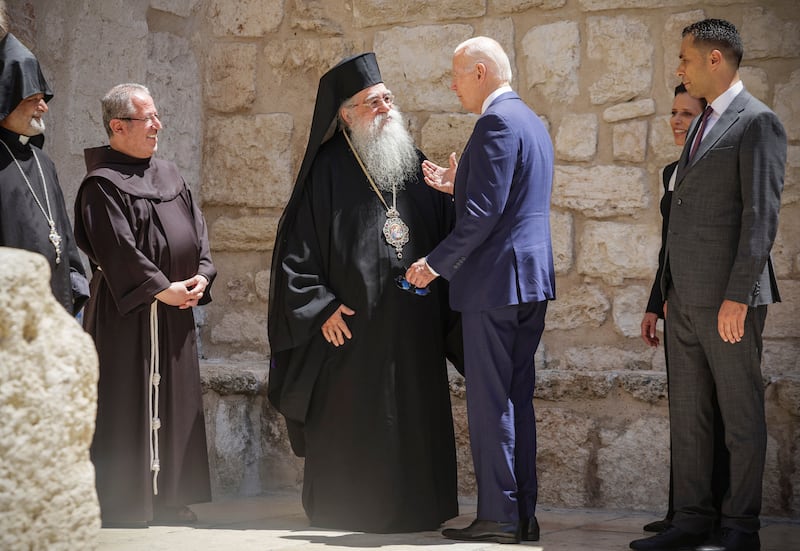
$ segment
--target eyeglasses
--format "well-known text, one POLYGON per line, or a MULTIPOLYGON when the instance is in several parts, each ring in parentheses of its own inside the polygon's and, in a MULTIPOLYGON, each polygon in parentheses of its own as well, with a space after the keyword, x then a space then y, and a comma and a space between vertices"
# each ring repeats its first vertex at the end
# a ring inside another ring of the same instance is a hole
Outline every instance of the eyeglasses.
POLYGON ((420 296, 427 296, 432 291, 427 287, 417 287, 409 283, 404 276, 400 275, 395 278, 395 282, 398 287, 403 290, 420 296))
POLYGON ((131 117, 114 117, 120 120, 133 121, 144 121, 148 123, 152 123, 155 120, 161 121, 160 117, 158 113, 154 113, 146 117, 141 118, 131 117))
POLYGON ((387 92, 382 95, 376 96, 368 99, 364 102, 360 104, 354 104, 350 107, 366 106, 373 110, 376 110, 381 107, 382 104, 384 104, 388 107, 392 107, 395 97, 391 92, 387 92))

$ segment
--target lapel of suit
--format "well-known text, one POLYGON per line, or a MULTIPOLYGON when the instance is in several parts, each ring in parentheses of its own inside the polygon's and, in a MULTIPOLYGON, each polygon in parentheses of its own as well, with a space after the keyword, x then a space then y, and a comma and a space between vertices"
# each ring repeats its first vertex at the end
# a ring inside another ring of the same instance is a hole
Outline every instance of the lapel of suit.
POLYGON ((694 128, 690 130, 691 139, 687 139, 682 152, 676 177, 676 190, 680 185, 685 176, 705 155, 713 146, 738 120, 741 113, 745 108, 751 96, 746 90, 742 90, 735 98, 702 140, 692 160, 688 160, 689 152, 699 126, 699 117, 693 121, 694 128))

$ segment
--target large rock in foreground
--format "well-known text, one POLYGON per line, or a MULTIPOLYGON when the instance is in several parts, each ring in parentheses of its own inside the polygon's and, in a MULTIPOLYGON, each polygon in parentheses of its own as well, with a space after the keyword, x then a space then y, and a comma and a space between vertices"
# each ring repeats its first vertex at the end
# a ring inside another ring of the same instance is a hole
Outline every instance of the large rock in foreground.
POLYGON ((17 550, 90 550, 96 548, 100 526, 99 507, 94 486, 94 471, 88 452, 94 429, 96 410, 97 358, 92 340, 54 298, 49 287, 50 272, 45 259, 40 255, 16 249, 0 248, 0 420, 0 549, 17 550))

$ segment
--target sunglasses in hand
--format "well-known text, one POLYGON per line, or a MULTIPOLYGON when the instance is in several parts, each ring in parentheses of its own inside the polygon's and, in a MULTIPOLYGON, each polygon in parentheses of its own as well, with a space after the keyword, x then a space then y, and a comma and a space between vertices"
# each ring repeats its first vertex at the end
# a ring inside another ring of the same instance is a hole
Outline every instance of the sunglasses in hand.
POLYGON ((395 282, 398 287, 403 290, 420 296, 426 296, 431 293, 429 287, 417 287, 408 282, 403 275, 400 275, 395 278, 395 282))

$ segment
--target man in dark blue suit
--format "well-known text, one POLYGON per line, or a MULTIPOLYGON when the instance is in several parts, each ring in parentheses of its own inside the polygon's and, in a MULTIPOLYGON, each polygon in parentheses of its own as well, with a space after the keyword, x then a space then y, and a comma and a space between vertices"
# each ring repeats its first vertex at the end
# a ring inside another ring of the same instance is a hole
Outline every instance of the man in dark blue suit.
POLYGON ((457 46, 453 59, 452 87, 466 110, 480 115, 458 165, 452 153, 447 170, 427 162, 422 166, 428 184, 455 195, 456 227, 427 257, 414 262, 405 275, 411 284, 422 288, 440 275, 450 282, 450 305, 462 314, 468 417, 473 460, 478 488, 478 518, 466 529, 445 529, 443 535, 451 539, 510 543, 539 540, 539 527, 534 515, 537 496, 535 419, 533 410, 534 356, 544 329, 547 301, 556 298, 549 217, 553 170, 553 145, 542 121, 509 86, 512 74, 508 57, 496 40, 477 36, 457 46))

